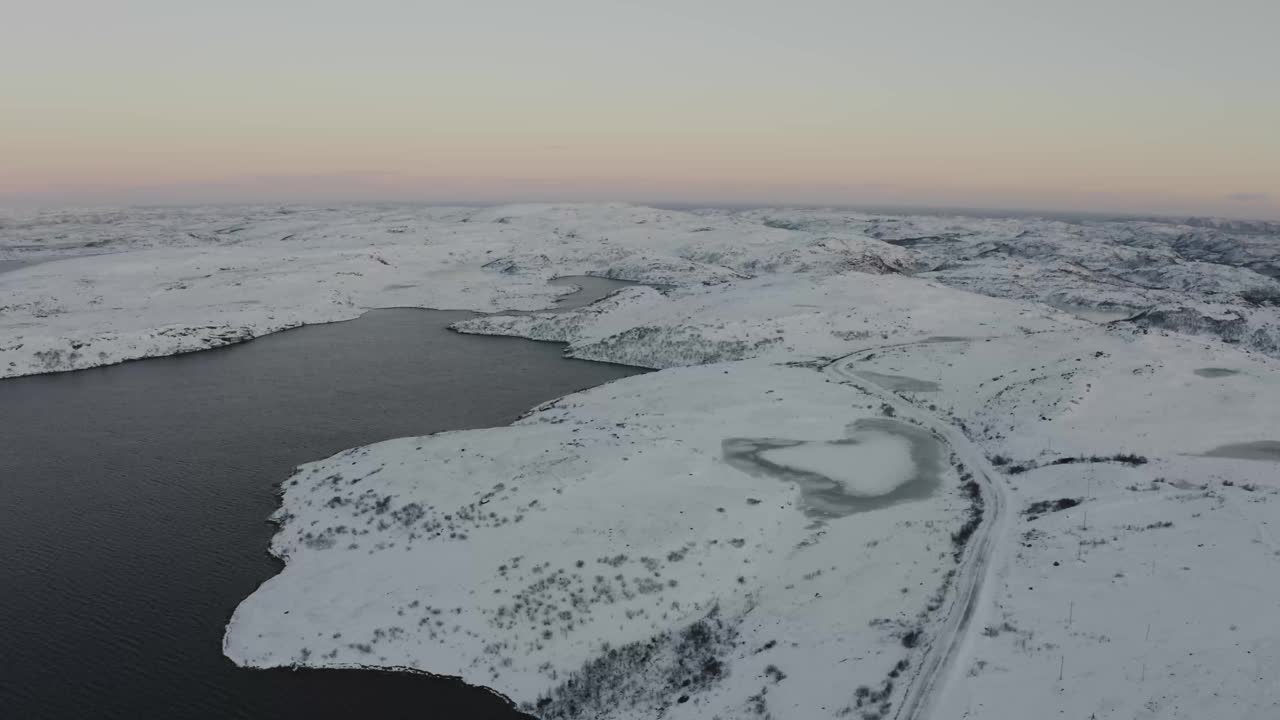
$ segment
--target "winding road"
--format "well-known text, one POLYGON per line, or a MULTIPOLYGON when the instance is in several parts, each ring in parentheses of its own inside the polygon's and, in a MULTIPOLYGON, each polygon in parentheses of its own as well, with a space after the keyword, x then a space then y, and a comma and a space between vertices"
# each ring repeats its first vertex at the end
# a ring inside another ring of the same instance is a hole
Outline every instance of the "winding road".
POLYGON ((929 630, 923 659, 908 683, 905 695, 894 716, 898 720, 921 720, 934 717, 944 697, 955 691, 967 671, 976 633, 986 624, 986 617, 995 605, 998 569, 1003 566, 1009 543, 1004 541, 1009 531, 1008 500, 1001 476, 991 466, 984 455, 959 429, 888 390, 856 374, 851 366, 860 355, 884 349, 873 348, 835 360, 823 368, 823 372, 871 395, 893 407, 897 416, 917 423, 933 431, 947 443, 979 483, 984 510, 981 522, 965 547, 954 582, 952 599, 943 616, 929 630))

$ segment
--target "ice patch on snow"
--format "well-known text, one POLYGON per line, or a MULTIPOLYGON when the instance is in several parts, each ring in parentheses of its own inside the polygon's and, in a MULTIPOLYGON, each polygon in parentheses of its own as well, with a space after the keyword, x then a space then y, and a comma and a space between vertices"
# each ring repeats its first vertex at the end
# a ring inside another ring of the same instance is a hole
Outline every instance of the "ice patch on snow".
POLYGON ((779 439, 729 438, 722 443, 725 460, 734 467, 754 475, 765 475, 796 484, 801 492, 804 511, 811 516, 833 518, 876 509, 895 502, 926 497, 936 489, 941 469, 939 443, 932 435, 916 427, 888 419, 866 418, 853 423, 848 439, 819 442, 779 439))
POLYGON ((859 376, 892 391, 913 392, 937 392, 940 388, 938 383, 905 376, 865 371, 855 373, 859 376))

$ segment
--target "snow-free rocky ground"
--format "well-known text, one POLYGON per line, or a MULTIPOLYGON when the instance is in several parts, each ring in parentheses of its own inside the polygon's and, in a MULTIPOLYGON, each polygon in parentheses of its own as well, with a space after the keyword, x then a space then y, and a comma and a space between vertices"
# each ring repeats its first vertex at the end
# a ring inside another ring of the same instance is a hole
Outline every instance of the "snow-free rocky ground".
POLYGON ((455 329, 565 342, 567 355, 660 369, 536 407, 513 426, 390 440, 304 465, 285 481, 273 549, 288 565, 237 608, 223 650, 244 666, 410 667, 493 688, 542 718, 1280 718, 1280 540, 1274 536, 1280 497, 1280 228, 1270 223, 992 219, 799 209, 679 212, 623 205, 438 208, 409 206, 207 208, 17 214, 0 217, 0 377, 66 370, 225 345, 296 325, 354 318, 367 309, 397 305, 491 312, 455 329), (538 314, 565 291, 547 280, 585 274, 644 282, 578 311, 538 314))

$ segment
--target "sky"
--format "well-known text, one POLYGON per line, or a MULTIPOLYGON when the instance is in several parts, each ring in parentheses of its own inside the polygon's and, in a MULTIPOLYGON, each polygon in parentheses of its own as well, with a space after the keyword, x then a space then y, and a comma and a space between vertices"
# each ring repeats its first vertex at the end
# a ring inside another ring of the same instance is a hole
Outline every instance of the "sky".
POLYGON ((1280 3, 1275 0, 669 0, 229 0, 8 0, 0 39, 0 205, 386 201, 455 202, 566 201, 948 206, 1280 219, 1280 3))

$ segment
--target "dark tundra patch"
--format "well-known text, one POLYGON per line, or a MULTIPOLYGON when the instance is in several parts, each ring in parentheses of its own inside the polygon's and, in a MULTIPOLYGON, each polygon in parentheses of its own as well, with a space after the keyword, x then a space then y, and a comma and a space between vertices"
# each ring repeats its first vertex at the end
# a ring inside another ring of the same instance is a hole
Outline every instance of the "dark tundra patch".
POLYGON ((630 715, 645 717, 661 717, 669 707, 696 699, 697 694, 715 685, 728 673, 723 658, 736 646, 738 621, 722 617, 717 606, 712 608, 703 618, 678 631, 665 631, 647 640, 616 647, 603 647, 602 653, 534 703, 525 703, 520 709, 535 714, 543 720, 553 720, 600 717, 625 707, 630 715))
POLYGON ((1055 500, 1045 500, 1032 503, 1022 513, 1028 516, 1028 521, 1037 519, 1039 516, 1053 512, 1057 512, 1071 508, 1080 504, 1081 499, 1077 498, 1062 498, 1055 500))

